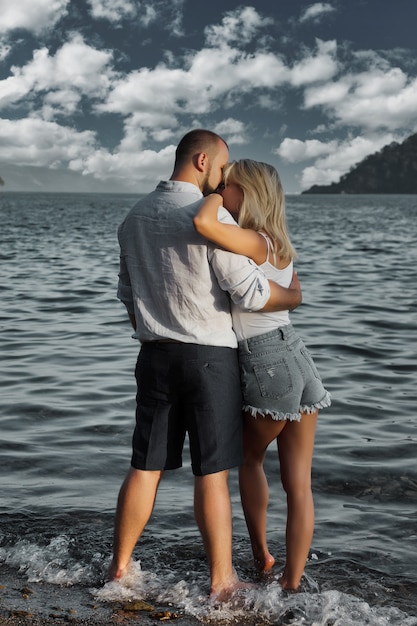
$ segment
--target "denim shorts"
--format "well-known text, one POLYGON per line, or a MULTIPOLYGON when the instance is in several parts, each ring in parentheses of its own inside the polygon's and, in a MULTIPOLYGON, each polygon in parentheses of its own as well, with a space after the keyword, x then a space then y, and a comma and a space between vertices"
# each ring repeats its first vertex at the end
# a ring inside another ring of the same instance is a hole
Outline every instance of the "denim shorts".
POLYGON ((291 324, 273 331, 240 341, 238 349, 244 410, 254 415, 269 416, 276 420, 300 420, 300 413, 312 413, 317 409, 330 406, 331 402, 330 394, 324 387, 320 376, 309 352, 291 324))
POLYGON ((135 372, 137 383, 136 424, 132 442, 132 466, 137 469, 148 470, 170 470, 182 467, 182 455, 185 437, 188 432, 192 471, 199 476, 214 473, 240 465, 242 461, 242 397, 240 385, 237 349, 172 342, 143 342, 138 358, 135 372))

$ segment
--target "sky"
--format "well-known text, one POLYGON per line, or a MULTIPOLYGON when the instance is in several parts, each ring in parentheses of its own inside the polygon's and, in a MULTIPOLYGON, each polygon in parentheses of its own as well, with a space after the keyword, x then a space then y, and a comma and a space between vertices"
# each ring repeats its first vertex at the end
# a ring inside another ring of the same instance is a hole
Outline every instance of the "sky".
POLYGON ((73 191, 146 193, 172 172, 175 147, 181 137, 192 128, 208 128, 220 134, 230 146, 230 159, 250 158, 270 163, 279 170, 285 193, 299 193, 315 184, 331 184, 368 155, 395 141, 400 142, 417 131, 417 1, 413 0, 335 0, 317 2, 293 0, 221 0, 0 0, 0 176, 4 182, 3 191, 73 191))

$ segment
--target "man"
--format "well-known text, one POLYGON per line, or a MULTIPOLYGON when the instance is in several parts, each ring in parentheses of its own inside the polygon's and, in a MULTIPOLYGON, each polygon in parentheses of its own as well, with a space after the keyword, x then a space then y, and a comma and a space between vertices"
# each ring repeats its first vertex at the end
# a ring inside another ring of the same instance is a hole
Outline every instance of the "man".
POLYGON ((177 147, 174 169, 170 180, 160 182, 156 190, 135 205, 118 230, 121 251, 118 296, 125 305, 141 347, 136 367, 137 393, 136 426, 133 437, 131 466, 119 493, 114 536, 114 552, 109 574, 110 579, 120 579, 127 570, 133 550, 151 515, 159 482, 164 471, 181 467, 184 436, 188 432, 192 468, 195 479, 194 512, 202 536, 210 570, 211 596, 221 599, 228 597, 240 585, 232 565, 232 517, 228 481, 229 468, 242 464, 241 433, 241 395, 235 336, 232 327, 228 296, 242 307, 253 310, 292 309, 302 301, 298 281, 288 291, 269 283, 262 272, 250 259, 216 248, 195 232, 192 219, 203 197, 216 189, 222 180, 222 171, 228 160, 228 147, 223 139, 210 131, 198 129, 187 133, 177 147))

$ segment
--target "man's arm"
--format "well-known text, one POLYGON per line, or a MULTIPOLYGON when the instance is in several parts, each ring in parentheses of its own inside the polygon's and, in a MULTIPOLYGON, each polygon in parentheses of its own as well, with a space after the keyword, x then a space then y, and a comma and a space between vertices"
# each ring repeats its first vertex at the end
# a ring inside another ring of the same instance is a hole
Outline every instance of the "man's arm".
POLYGON ((270 288, 270 297, 265 306, 260 310, 266 312, 271 311, 292 310, 299 306, 302 301, 302 295, 300 283, 296 272, 293 272, 293 277, 289 288, 285 288, 270 280, 269 282, 270 288))
POLYGON ((261 269, 250 259, 246 257, 226 251, 220 248, 215 247, 209 244, 208 250, 209 261, 214 272, 221 289, 228 292, 231 298, 236 305, 245 310, 261 310, 267 303, 270 297, 270 283, 261 269))
MULTIPOLYGON (((301 287, 296 273, 294 271, 291 285, 287 288, 282 287, 273 281, 267 280, 260 268, 257 268, 262 277, 258 275, 257 281, 253 281, 251 288, 246 284, 247 293, 240 299, 236 291, 240 291, 242 286, 247 281, 243 280, 241 284, 237 290, 235 289, 240 280, 230 280, 234 273, 231 267, 227 268, 226 275, 229 274, 226 280, 224 278, 225 267, 221 267, 220 273, 216 267, 217 263, 221 266, 220 260, 225 258, 228 253, 224 251, 214 254, 211 260, 221 287, 225 290, 229 291, 233 301, 242 308, 248 310, 259 310, 267 312, 286 310, 292 310, 301 304, 302 300, 301 287), (255 287, 253 294, 258 292, 252 300, 247 297, 249 292, 255 287)), ((218 212, 218 220, 223 223, 237 225, 237 224, 226 209, 219 207, 218 212)), ((235 262, 241 266, 242 261, 237 259, 244 258, 256 267, 255 263, 246 258, 239 255, 234 255, 237 257, 235 262)))

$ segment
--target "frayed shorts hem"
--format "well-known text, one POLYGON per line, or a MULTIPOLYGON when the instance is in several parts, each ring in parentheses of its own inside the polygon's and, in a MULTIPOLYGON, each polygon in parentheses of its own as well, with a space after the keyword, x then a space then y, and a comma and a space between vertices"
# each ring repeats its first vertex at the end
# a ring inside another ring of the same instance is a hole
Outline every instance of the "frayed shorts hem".
POLYGON ((320 401, 311 405, 302 405, 300 408, 300 413, 314 413, 317 409, 321 409, 330 407, 331 405, 331 395, 326 389, 324 398, 320 401))
POLYGON ((300 413, 288 413, 276 412, 268 409, 264 409, 256 408, 252 406, 248 405, 243 405, 243 411, 250 414, 253 418, 262 417, 260 418, 270 417, 276 421, 300 421, 301 417, 300 413))
POLYGON ((279 412, 268 409, 257 408, 249 405, 243 405, 243 411, 250 414, 253 417, 258 418, 270 417, 275 421, 301 421, 301 414, 313 414, 316 410, 326 408, 331 406, 331 396, 327 389, 324 398, 320 401, 311 405, 301 405, 298 413, 291 413, 279 412))

